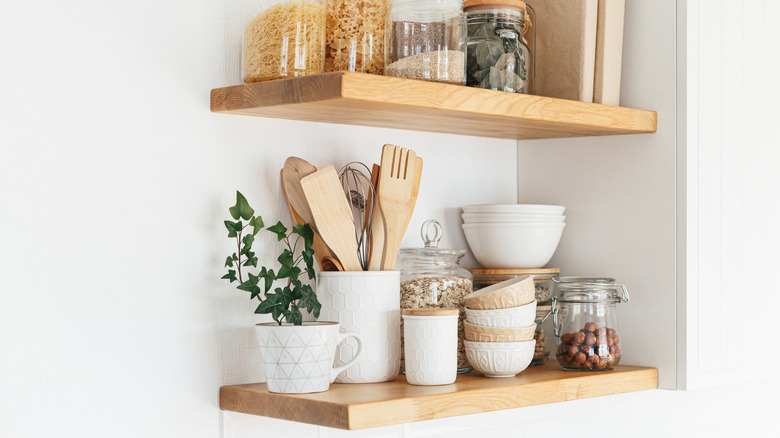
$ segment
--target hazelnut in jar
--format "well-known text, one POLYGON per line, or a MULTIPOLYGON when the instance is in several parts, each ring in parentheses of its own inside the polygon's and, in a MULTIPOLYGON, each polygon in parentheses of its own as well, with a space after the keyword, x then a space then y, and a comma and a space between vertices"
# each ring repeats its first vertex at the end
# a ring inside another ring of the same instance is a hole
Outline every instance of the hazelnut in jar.
POLYGON ((616 309, 616 304, 629 300, 627 288, 621 284, 616 284, 613 278, 593 278, 563 277, 555 281, 558 287, 559 296, 553 298, 552 310, 554 331, 557 339, 557 346, 555 352, 558 363, 566 370, 587 371, 601 371, 613 369, 619 362, 622 355, 616 309))

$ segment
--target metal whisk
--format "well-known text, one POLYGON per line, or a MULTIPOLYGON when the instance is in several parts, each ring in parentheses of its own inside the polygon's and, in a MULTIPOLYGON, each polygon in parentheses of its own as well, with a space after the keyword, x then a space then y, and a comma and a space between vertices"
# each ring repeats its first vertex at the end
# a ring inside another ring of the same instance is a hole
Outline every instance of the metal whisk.
POLYGON ((344 191, 350 205, 355 225, 355 234, 358 250, 358 259, 364 271, 368 269, 368 265, 370 234, 370 226, 374 212, 374 208, 376 193, 370 177, 371 172, 367 166, 360 162, 349 162, 339 172, 339 177, 344 191))

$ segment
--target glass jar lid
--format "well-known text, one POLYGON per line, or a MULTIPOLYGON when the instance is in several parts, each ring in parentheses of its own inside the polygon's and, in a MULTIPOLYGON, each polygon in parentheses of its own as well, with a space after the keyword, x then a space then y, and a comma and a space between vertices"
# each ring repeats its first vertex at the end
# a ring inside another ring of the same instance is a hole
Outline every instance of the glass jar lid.
POLYGON ((422 248, 403 248, 398 252, 405 257, 409 257, 427 259, 432 262, 455 263, 459 262, 465 255, 466 250, 442 249, 437 247, 442 236, 442 228, 440 223, 435 220, 426 220, 421 227, 421 236, 425 246, 422 248))
POLYGON ((554 278, 553 276, 552 280, 557 286, 560 296, 557 301, 564 303, 611 303, 628 302, 630 298, 627 289, 625 285, 616 283, 614 278, 600 277, 568 277, 554 278))
POLYGON ((527 8, 525 2, 521 0, 466 0, 463 4, 463 9, 480 6, 500 6, 516 8, 520 10, 525 13, 527 8))

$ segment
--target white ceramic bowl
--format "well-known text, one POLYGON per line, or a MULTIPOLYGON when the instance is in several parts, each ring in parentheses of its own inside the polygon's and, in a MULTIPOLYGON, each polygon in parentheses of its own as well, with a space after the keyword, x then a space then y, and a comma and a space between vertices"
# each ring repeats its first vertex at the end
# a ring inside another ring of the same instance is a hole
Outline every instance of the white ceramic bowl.
POLYGON ((472 366, 477 370, 481 372, 487 377, 513 377, 527 368, 533 358, 536 340, 516 342, 478 342, 464 341, 467 358, 472 366))
POLYGON ((564 214, 565 206, 551 205, 529 204, 482 204, 480 205, 470 205, 462 207, 463 213, 509 213, 532 214, 547 214, 560 215, 564 214))
POLYGON ((528 214, 502 213, 463 213, 462 218, 464 223, 526 223, 549 222, 564 222, 566 216, 562 215, 528 214))
POLYGON ((488 224, 463 224, 462 227, 469 246, 476 259, 487 269, 533 269, 540 268, 549 262, 556 250, 561 238, 565 223, 490 223, 488 224))
POLYGON ((466 317, 466 321, 472 324, 480 326, 498 328, 520 328, 529 326, 534 323, 536 312, 537 301, 525 305, 503 309, 485 310, 465 309, 466 317))

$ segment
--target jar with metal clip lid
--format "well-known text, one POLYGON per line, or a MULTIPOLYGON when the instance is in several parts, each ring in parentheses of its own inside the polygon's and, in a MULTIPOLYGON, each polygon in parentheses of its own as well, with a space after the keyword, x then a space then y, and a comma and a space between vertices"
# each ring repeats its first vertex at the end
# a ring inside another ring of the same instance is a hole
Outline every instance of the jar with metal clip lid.
MULTIPOLYGON (((401 272, 401 309, 420 308, 459 308, 458 331, 458 372, 463 373, 471 370, 465 351, 463 322, 465 318, 464 297, 473 291, 473 275, 458 264, 467 251, 458 249, 442 249, 437 247, 442 235, 441 225, 436 220, 428 220, 422 224, 421 233, 425 248, 404 248, 399 251, 398 267, 401 272)), ((404 365, 402 358, 402 370, 404 365)))
POLYGON ((561 277, 553 280, 557 287, 557 296, 553 297, 551 310, 554 332, 557 339, 556 357, 559 363, 565 370, 580 371, 600 371, 613 369, 619 362, 622 356, 616 308, 617 303, 628 302, 630 298, 625 285, 616 283, 614 278, 561 277))
POLYGON ((530 94, 533 68, 532 53, 529 47, 529 38, 535 43, 533 36, 535 29, 531 31, 528 8, 523 0, 466 0, 463 5, 467 29, 466 50, 466 85, 501 91, 530 94))

